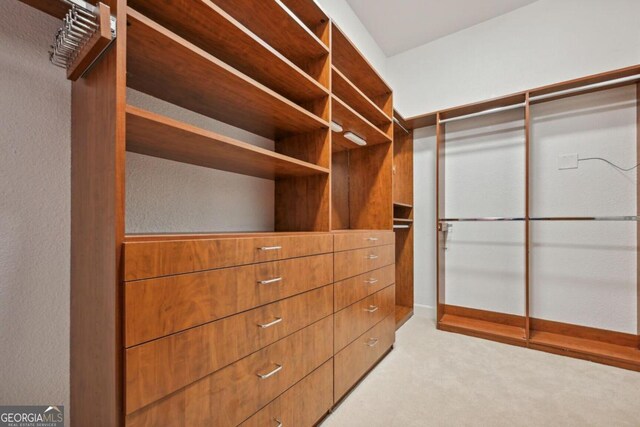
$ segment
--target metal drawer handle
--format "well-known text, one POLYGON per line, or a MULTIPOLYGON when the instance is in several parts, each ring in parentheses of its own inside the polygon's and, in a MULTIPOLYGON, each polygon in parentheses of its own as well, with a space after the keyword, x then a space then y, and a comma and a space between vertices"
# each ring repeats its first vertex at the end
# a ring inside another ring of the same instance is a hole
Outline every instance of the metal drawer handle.
POLYGON ((274 375, 283 369, 283 365, 276 364, 276 368, 268 373, 267 374, 263 374, 257 373, 256 375, 261 379, 266 379, 274 375))
POLYGON ((365 309, 366 312, 372 313, 376 312, 379 308, 379 307, 374 305, 370 305, 368 309, 365 309))
POLYGON ((283 280, 282 277, 279 277, 271 279, 258 281, 258 283, 263 285, 270 284, 282 281, 283 280))
POLYGON ((375 237, 368 237, 366 238, 365 239, 365 240, 372 241, 378 241, 379 239, 375 237))
POLYGON ((279 317, 277 317, 271 322, 262 324, 258 324, 259 327, 263 329, 265 329, 275 325, 283 321, 283 318, 279 317))
POLYGON ((274 420, 277 424, 278 423, 276 427, 281 427, 283 426, 282 421, 278 420, 280 419, 274 418, 274 420))
POLYGON ((373 260, 379 258, 379 256, 377 255, 371 254, 367 256, 364 258, 371 260, 373 260))
POLYGON ((271 251, 278 250, 282 249, 282 246, 266 246, 262 247, 257 248, 262 251, 271 251))
POLYGON ((364 281, 364 283, 370 284, 374 284, 378 282, 379 280, 374 278, 370 278, 370 279, 364 281))
POLYGON ((377 345, 379 341, 379 339, 377 338, 370 338, 367 344, 369 347, 373 347, 377 345))

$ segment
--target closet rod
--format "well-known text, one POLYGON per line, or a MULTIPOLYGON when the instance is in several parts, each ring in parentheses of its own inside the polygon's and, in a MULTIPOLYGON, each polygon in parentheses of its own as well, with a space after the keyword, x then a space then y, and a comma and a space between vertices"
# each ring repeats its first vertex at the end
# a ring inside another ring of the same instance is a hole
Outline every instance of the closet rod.
POLYGON ((450 218, 440 219, 440 222, 485 222, 506 221, 523 221, 526 219, 522 217, 480 217, 478 218, 450 218))
POLYGON ((393 120, 406 134, 410 134, 410 131, 405 128, 400 122, 397 118, 394 117, 393 120))
POLYGON ((531 217, 530 220, 535 221, 628 221, 635 222, 640 220, 640 216, 599 216, 595 217, 531 217))
POLYGON ((534 102, 565 95, 582 92, 614 85, 629 82, 640 80, 640 75, 636 75, 627 77, 593 84, 579 87, 551 93, 540 95, 530 97, 530 102, 534 102))
POLYGON ((526 102, 521 103, 485 110, 479 112, 453 117, 446 119, 440 120, 440 123, 445 123, 460 120, 492 114, 526 107, 526 102))

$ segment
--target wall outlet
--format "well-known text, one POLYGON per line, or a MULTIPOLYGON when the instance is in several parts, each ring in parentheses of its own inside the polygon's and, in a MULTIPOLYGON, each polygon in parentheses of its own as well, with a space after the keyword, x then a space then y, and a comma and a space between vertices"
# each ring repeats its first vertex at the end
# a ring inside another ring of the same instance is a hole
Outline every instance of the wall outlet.
POLYGON ((574 169, 578 169, 578 153, 572 153, 570 154, 561 154, 558 159, 558 170, 574 169))

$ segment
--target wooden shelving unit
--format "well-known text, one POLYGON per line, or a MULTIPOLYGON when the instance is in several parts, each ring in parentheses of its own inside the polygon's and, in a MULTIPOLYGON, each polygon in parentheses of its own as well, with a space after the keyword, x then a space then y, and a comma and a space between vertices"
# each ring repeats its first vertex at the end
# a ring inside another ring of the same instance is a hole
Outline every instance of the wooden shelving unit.
POLYGON ((127 151, 236 173, 268 179, 317 175, 328 175, 329 169, 305 162, 218 134, 131 106, 127 106, 127 151))
MULTIPOLYGON (((370 122, 355 110, 337 96, 332 95, 332 120, 342 126, 345 132, 349 131, 354 133, 365 140, 368 146, 387 143, 391 142, 391 138, 377 127, 370 122)), ((357 149, 362 147, 347 140, 340 134, 334 132, 336 143, 347 149, 357 149)))
MULTIPOLYGON (((597 330, 579 325, 559 323, 531 317, 530 249, 532 244, 529 231, 531 219, 531 206, 529 178, 530 171, 529 154, 533 144, 530 133, 531 115, 531 105, 558 100, 563 98, 634 85, 640 99, 640 65, 625 68, 533 89, 481 102, 421 115, 408 119, 406 123, 412 129, 429 126, 436 126, 437 152, 437 209, 437 310, 438 328, 445 330, 588 360, 634 370, 640 371, 640 322, 636 334, 628 334, 607 330, 597 330), (446 219, 444 207, 444 179, 446 135, 446 121, 486 114, 493 114, 516 109, 522 110, 524 119, 525 163, 525 211, 521 220, 525 225, 525 273, 523 280, 525 295, 525 314, 520 316, 449 306, 445 297, 446 284, 444 269, 446 261, 445 240, 442 224, 446 219)), ((395 209, 410 209, 411 202, 402 201, 395 209)), ((564 218, 562 219, 587 221, 595 218, 564 218)), ((638 280, 637 297, 640 305, 640 280, 638 280)), ((637 145, 640 150, 640 130, 638 131, 637 145)), ((640 115, 638 115, 637 124, 640 129, 640 115)), ((637 316, 640 320, 640 307, 637 316)))

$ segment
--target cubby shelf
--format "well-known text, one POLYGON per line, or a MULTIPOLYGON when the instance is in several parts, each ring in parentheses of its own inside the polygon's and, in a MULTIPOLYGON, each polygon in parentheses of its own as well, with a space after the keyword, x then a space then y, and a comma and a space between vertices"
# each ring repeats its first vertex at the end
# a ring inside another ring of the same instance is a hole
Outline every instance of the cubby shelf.
POLYGON ((323 33, 329 24, 329 18, 318 5, 315 1, 303 0, 279 0, 290 10, 313 32, 320 37, 319 33, 323 33))
POLYGON ((215 3, 265 41, 292 61, 302 67, 305 62, 321 57, 329 53, 329 49, 301 20, 279 1, 272 0, 266 1, 244 0, 216 0, 215 3))
POLYGON ((181 7, 173 3, 150 0, 130 0, 128 4, 141 13, 181 37, 191 42, 232 67, 270 88, 298 104, 311 101, 329 95, 327 89, 279 52, 257 36, 214 3, 207 1, 190 1, 188 7, 181 7))
POLYGON ((637 369, 640 370, 640 349, 632 347, 624 346, 605 342, 553 333, 533 330, 531 332, 530 343, 534 345, 540 345, 570 352, 576 352, 580 354, 625 363, 633 364, 637 365, 637 369))
POLYGON ((209 131, 131 106, 126 106, 126 117, 127 151, 230 172, 268 179, 328 174, 329 170, 321 167, 220 135, 214 132, 209 131))
POLYGON ((451 314, 444 314, 438 323, 439 329, 481 337, 485 337, 489 336, 500 341, 508 341, 512 343, 518 343, 522 345, 526 344, 524 328, 500 323, 482 320, 451 314))
POLYGON ((414 207, 412 206, 414 205, 405 203, 399 202, 393 202, 394 206, 397 207, 411 209, 414 207))
POLYGON ((393 218, 394 222, 401 223, 406 223, 408 224, 413 223, 413 219, 407 218, 393 218))
POLYGON ((393 113, 391 98, 391 90, 384 80, 367 60, 339 28, 334 23, 332 34, 332 64, 357 87, 372 101, 378 105, 390 117, 393 113))
POLYGON ((279 94, 252 79, 198 47, 180 37, 129 7, 128 18, 127 83, 129 87, 166 101, 269 138, 278 138, 298 133, 306 133, 328 127, 328 123, 279 94))
POLYGON ((332 85, 333 93, 359 113, 373 124, 379 126, 386 125, 388 128, 391 123, 391 118, 374 103, 342 73, 332 65, 332 85))
MULTIPOLYGON (((391 142, 391 138, 361 115, 339 98, 334 95, 332 97, 332 120, 342 126, 345 132, 352 132, 367 141, 367 146, 391 142)), ((345 139, 341 134, 334 132, 334 141, 346 148, 359 148, 360 146, 345 139)))

